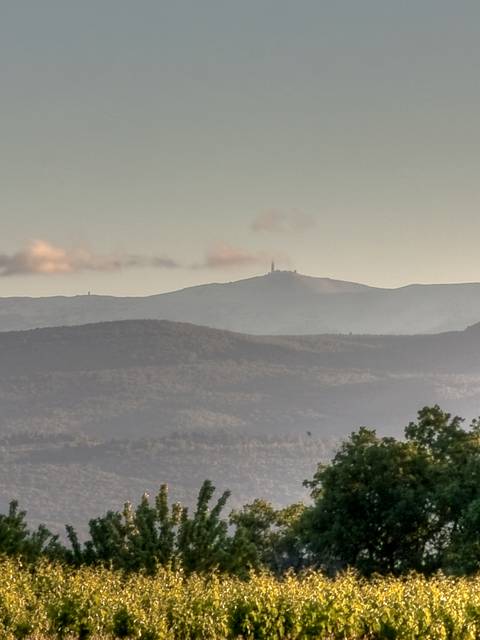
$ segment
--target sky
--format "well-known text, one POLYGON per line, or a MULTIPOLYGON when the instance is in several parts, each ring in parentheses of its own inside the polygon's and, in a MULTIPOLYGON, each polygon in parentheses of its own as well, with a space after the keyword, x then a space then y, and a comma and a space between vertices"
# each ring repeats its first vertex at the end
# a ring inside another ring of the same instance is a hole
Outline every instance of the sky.
POLYGON ((480 281, 479 239, 480 235, 480 2, 461 0, 334 0, 216 0, 81 0, 0 0, 0 296, 74 294, 145 295, 203 283, 229 281, 265 273, 274 257, 279 268, 392 288, 414 282, 480 281))

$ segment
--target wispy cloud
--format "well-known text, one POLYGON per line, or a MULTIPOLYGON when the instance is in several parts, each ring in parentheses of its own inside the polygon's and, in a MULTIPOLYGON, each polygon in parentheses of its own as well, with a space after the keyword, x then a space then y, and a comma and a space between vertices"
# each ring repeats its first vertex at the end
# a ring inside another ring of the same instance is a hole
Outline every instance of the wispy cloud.
POLYGON ((207 253, 203 264, 198 266, 210 268, 227 268, 239 266, 259 264, 266 261, 263 254, 251 252, 242 248, 236 247, 227 243, 218 243, 211 248, 207 253))
POLYGON ((252 223, 252 230, 256 232, 288 233, 302 231, 306 230, 315 226, 316 222, 315 218, 305 213, 293 211, 269 210, 258 215, 252 223))
POLYGON ((225 242, 219 242, 211 247, 206 253, 205 258, 202 262, 192 264, 191 269, 202 269, 206 268, 213 269, 227 269, 235 267, 242 266, 266 264, 266 258, 264 253, 256 253, 230 244, 225 242))
POLYGON ((169 257, 159 256, 146 256, 122 253, 112 254, 98 254, 84 248, 65 248, 54 245, 44 240, 34 240, 26 247, 13 254, 0 254, 0 276, 7 276, 35 274, 51 275, 75 273, 83 271, 117 271, 125 268, 138 267, 177 268, 181 266, 169 257))
POLYGON ((223 242, 219 242, 207 251, 205 258, 202 262, 191 265, 191 269, 226 269, 245 266, 261 266, 267 269, 270 265, 272 259, 286 265, 290 264, 290 260, 287 254, 280 252, 252 251, 223 242))

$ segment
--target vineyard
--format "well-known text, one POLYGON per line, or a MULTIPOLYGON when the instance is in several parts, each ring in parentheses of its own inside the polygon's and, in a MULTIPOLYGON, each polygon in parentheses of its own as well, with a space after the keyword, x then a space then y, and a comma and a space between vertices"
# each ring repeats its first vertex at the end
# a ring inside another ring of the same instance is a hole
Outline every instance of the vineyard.
POLYGON ((440 575, 429 579, 412 575, 402 579, 391 578, 363 579, 350 572, 331 580, 315 572, 300 577, 288 576, 281 580, 265 575, 253 575, 247 580, 213 574, 204 578, 161 569, 154 577, 89 568, 71 569, 45 562, 26 569, 16 560, 3 560, 0 565, 0 637, 6 639, 103 638, 141 638, 145 640, 254 638, 259 639, 409 639, 475 639, 480 637, 480 578, 448 578, 440 575))

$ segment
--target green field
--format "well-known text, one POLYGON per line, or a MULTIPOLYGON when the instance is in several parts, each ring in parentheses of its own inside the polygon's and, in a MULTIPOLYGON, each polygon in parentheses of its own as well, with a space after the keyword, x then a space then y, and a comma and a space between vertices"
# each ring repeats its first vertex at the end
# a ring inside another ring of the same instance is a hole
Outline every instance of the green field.
POLYGON ((385 578, 364 580, 349 572, 332 580, 316 572, 299 577, 288 576, 281 580, 265 575, 252 576, 246 581, 219 575, 187 577, 180 572, 161 571, 154 577, 133 574, 128 576, 105 569, 84 568, 75 570, 45 563, 29 569, 14 560, 3 560, 0 565, 0 638, 90 638, 199 639, 254 638, 267 639, 347 638, 408 639, 474 639, 480 637, 480 578, 448 578, 440 575, 429 579, 412 575, 403 579, 385 578))

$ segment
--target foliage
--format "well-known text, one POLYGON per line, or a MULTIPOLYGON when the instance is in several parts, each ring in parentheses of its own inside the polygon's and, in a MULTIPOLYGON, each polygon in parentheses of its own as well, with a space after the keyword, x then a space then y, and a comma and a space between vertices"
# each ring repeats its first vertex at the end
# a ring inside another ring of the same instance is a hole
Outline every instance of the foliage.
POLYGON ((300 541, 298 528, 304 509, 304 505, 299 503, 277 510, 268 501, 257 499, 252 503, 244 506, 241 510, 233 511, 230 515, 230 524, 235 527, 235 533, 232 540, 231 563, 230 569, 239 574, 245 574, 250 569, 258 569, 266 567, 278 574, 288 569, 300 569, 303 565, 303 548, 300 541))
POLYGON ((54 536, 50 532, 44 525, 40 525, 35 531, 31 532, 28 527, 26 520, 26 512, 19 509, 18 501, 14 500, 10 502, 9 509, 7 514, 0 514, 0 554, 19 556, 28 561, 33 561, 37 559, 42 555, 47 555, 51 557, 58 557, 61 553, 61 546, 58 542, 58 536, 54 536))
POLYGON ((104 516, 90 520, 89 525, 90 537, 82 547, 79 543, 77 534, 71 525, 66 528, 72 549, 66 553, 67 560, 78 566, 82 564, 102 564, 129 571, 144 570, 148 573, 154 573, 158 566, 174 566, 180 563, 186 571, 208 571, 217 567, 226 568, 229 550, 229 541, 226 521, 221 519, 221 513, 229 497, 229 492, 224 492, 213 508, 208 507, 216 488, 206 479, 199 492, 196 512, 190 517, 187 509, 176 502, 169 507, 167 486, 163 484, 152 505, 146 493, 136 508, 127 502, 122 513, 110 511, 104 516))
POLYGON ((409 424, 405 430, 405 442, 391 438, 379 438, 373 430, 362 428, 343 443, 330 465, 320 465, 312 481, 306 483, 312 489, 313 507, 306 510, 302 524, 302 536, 311 555, 311 561, 333 571, 346 566, 352 566, 367 574, 374 572, 397 573, 413 570, 428 573, 441 568, 451 572, 470 572, 480 568, 479 525, 480 521, 480 426, 475 420, 467 430, 462 428, 462 420, 435 407, 426 407, 419 412, 417 422, 409 424))
MULTIPOLYGON (((73 526, 67 525, 68 549, 42 525, 32 532, 27 527, 25 513, 12 501, 8 514, 0 516, 0 553, 32 563, 43 557, 64 561, 73 566, 99 566, 154 575, 160 567, 192 573, 227 572, 245 579, 251 570, 268 570, 277 575, 312 567, 321 568, 332 575, 351 566, 367 577, 375 573, 398 575, 414 571, 430 576, 440 569, 448 574, 470 575, 480 570, 480 422, 474 421, 465 429, 462 420, 434 406, 421 409, 416 420, 405 427, 405 440, 377 436, 375 431, 362 427, 343 443, 330 464, 320 465, 312 480, 305 482, 311 489, 312 505, 294 504, 279 510, 265 500, 258 499, 225 517, 224 512, 230 493, 225 491, 214 501, 215 486, 207 479, 201 486, 195 509, 190 511, 179 503, 169 504, 167 485, 163 485, 153 501, 145 493, 137 506, 127 503, 122 511, 111 511, 89 521, 89 538, 82 544, 73 526)), ((67 602, 59 614, 60 626, 68 626, 70 608, 77 605, 67 602)), ((120 615, 118 624, 127 625, 128 617, 120 615)))
POLYGON ((183 509, 178 535, 178 553, 183 568, 188 571, 207 571, 219 567, 224 567, 228 559, 228 546, 227 523, 220 516, 230 495, 229 491, 224 492, 213 508, 209 511, 209 503, 213 496, 216 487, 208 480, 203 483, 197 501, 197 507, 193 517, 189 518, 187 509, 183 509))
POLYGON ((447 578, 440 574, 427 578, 412 574, 401 579, 389 577, 366 580, 349 571, 331 579, 315 572, 279 579, 267 574, 251 574, 248 580, 217 574, 204 576, 163 569, 150 576, 140 573, 126 574, 100 567, 73 569, 43 561, 29 570, 14 559, 0 562, 0 636, 8 640, 32 637, 51 640, 65 638, 135 638, 147 640, 231 639, 304 640, 317 638, 358 640, 373 639, 421 640, 458 638, 474 640, 480 636, 480 578, 447 578))

